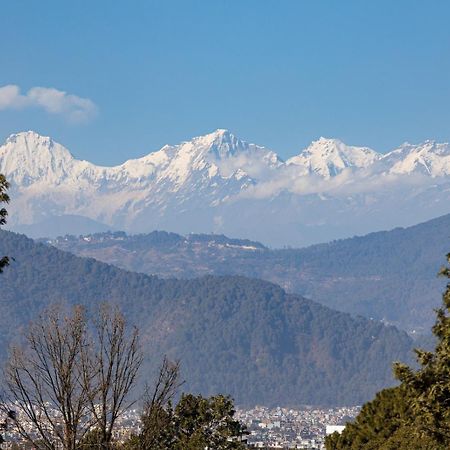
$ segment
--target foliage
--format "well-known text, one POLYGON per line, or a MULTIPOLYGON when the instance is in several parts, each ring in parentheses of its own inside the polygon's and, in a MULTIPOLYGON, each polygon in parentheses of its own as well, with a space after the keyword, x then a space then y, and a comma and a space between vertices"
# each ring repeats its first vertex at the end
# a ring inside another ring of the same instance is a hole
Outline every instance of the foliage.
POLYGON ((127 449, 163 450, 169 448, 175 450, 195 450, 209 448, 217 450, 223 450, 242 449, 246 448, 242 439, 246 433, 245 429, 238 421, 233 418, 235 412, 232 400, 228 397, 219 394, 205 399, 200 395, 184 394, 174 409, 170 403, 163 408, 157 419, 155 415, 144 415, 142 419, 144 430, 140 436, 132 438, 126 446, 127 449), (161 431, 150 445, 145 433, 146 428, 154 430, 159 428, 161 431), (154 421, 163 418, 164 422, 163 428, 160 423, 155 426, 154 421))
MULTIPOLYGON (((414 424, 421 433, 431 437, 440 443, 450 445, 450 281, 443 295, 443 306, 437 310, 437 319, 432 331, 438 341, 434 352, 415 350, 421 367, 417 372, 404 364, 396 364, 395 369, 396 376, 406 387, 415 419, 414 424)), ((450 266, 442 268, 440 274, 450 280, 450 266)), ((450 252, 446 258, 450 265, 450 252)))
POLYGON ((219 450, 244 448, 243 444, 241 444, 240 439, 245 434, 245 430, 239 422, 233 419, 234 412, 232 400, 228 397, 222 395, 218 395, 207 398, 197 395, 188 394, 183 396, 175 408, 174 415, 177 433, 177 442, 175 446, 176 450, 193 450, 207 447, 219 450))
MULTIPOLYGON (((443 305, 437 312, 436 322, 432 330, 437 339, 437 343, 434 352, 420 350, 416 350, 417 358, 421 368, 416 370, 402 363, 394 364, 394 373, 401 383, 398 387, 379 392, 374 400, 364 405, 355 422, 347 426, 341 435, 335 434, 327 438, 327 450, 356 449, 397 449, 401 450, 420 449, 440 450, 450 448, 450 281, 443 295, 443 305)), ((441 271, 441 275, 450 279, 450 267, 446 266, 441 271)), ((446 258, 450 265, 450 252, 446 258)))

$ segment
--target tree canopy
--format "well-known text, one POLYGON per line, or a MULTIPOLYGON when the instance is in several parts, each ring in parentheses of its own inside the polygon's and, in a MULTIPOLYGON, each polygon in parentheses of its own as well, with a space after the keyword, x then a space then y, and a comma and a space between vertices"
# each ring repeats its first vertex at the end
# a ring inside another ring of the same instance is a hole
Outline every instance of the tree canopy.
POLYGON ((200 449, 233 450, 245 449, 244 438, 247 433, 245 427, 238 421, 234 419, 234 404, 230 397, 222 395, 217 395, 206 398, 200 395, 183 394, 180 400, 174 408, 170 402, 164 405, 157 405, 158 411, 151 409, 145 409, 142 417, 143 431, 137 436, 132 437, 125 446, 126 450, 163 450, 169 448, 173 450, 196 450, 200 449))

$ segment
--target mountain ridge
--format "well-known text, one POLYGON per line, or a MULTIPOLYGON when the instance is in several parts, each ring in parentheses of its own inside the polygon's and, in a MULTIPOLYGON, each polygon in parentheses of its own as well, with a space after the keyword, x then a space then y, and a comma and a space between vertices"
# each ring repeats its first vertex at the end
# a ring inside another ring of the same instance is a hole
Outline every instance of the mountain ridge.
POLYGON ((185 390, 205 394, 228 393, 241 405, 360 404, 373 396, 378 389, 392 384, 391 365, 392 360, 411 360, 412 341, 405 333, 376 321, 338 312, 301 297, 287 294, 283 289, 269 282, 237 276, 208 276, 189 280, 165 279, 126 271, 90 258, 81 258, 55 248, 34 242, 22 235, 0 230, 0 254, 7 254, 14 258, 1 276, 2 298, 0 305, 0 336, 4 344, 0 349, 0 357, 4 359, 8 343, 24 330, 42 309, 55 301, 71 305, 80 303, 92 308, 104 301, 115 303, 122 309, 129 322, 139 327, 147 362, 142 374, 142 382, 148 382, 151 374, 156 372, 164 354, 173 359, 181 359, 182 375, 186 380, 185 390))
MULTIPOLYGON (((78 160, 65 148, 51 139, 32 132, 13 134, 0 149, 0 173, 4 173, 11 183, 11 194, 14 200, 10 209, 10 225, 39 229, 40 223, 65 215, 85 217, 98 223, 132 232, 143 232, 158 228, 181 233, 192 232, 215 232, 236 235, 235 230, 241 230, 241 237, 259 240, 272 245, 286 244, 301 245, 374 230, 372 226, 388 228, 394 225, 408 225, 412 222, 447 213, 450 194, 450 145, 428 142, 421 145, 406 145, 383 156, 366 147, 347 146, 338 140, 320 138, 296 156, 284 161, 273 150, 241 140, 227 130, 221 129, 174 146, 166 145, 157 151, 112 167, 97 166, 87 161, 78 160)), ((42 227, 33 236, 43 236, 42 227)))
MULTIPOLYGON (((450 175, 450 147, 448 142, 439 143, 434 140, 426 140, 418 145, 406 142, 386 153, 380 153, 368 147, 347 145, 339 139, 322 137, 316 140, 297 154, 290 157, 285 161, 273 151, 261 146, 242 140, 226 129, 218 129, 205 135, 195 137, 188 141, 183 141, 177 145, 166 145, 141 157, 127 160, 120 164, 111 166, 97 165, 84 160, 79 160, 66 148, 48 136, 41 135, 33 130, 11 134, 0 148, 0 157, 2 161, 13 152, 17 152, 17 146, 29 150, 31 146, 38 152, 44 149, 56 153, 64 162, 71 161, 88 164, 92 167, 102 170, 111 170, 133 166, 135 162, 143 163, 155 160, 159 162, 161 154, 166 153, 170 158, 177 149, 183 150, 186 146, 194 149, 198 148, 213 154, 217 160, 242 153, 261 150, 262 157, 266 156, 272 164, 281 163, 296 165, 308 165, 312 172, 328 177, 336 175, 340 172, 336 169, 333 174, 322 173, 315 169, 315 165, 311 163, 310 158, 325 158, 331 156, 343 159, 337 163, 337 169, 343 169, 349 167, 362 168, 381 160, 387 161, 393 157, 403 153, 407 156, 413 156, 422 153, 444 158, 444 163, 441 171, 429 172, 433 176, 450 175), (345 166, 339 168, 343 161, 345 166)), ((200 152, 199 156, 205 156, 205 152, 200 152)), ((411 171, 413 165, 404 170, 411 171)), ((32 151, 27 156, 32 157, 32 151)), ((327 161, 318 161, 322 163, 327 161)))
POLYGON ((450 250, 450 214, 406 228, 399 228, 312 246, 300 249, 270 249, 257 242, 233 239, 218 235, 181 235, 159 231, 148 234, 128 236, 122 232, 96 234, 84 237, 66 236, 48 242, 58 248, 85 257, 92 257, 125 269, 166 277, 191 278, 206 275, 241 275, 263 279, 278 284, 289 292, 305 296, 335 309, 385 321, 416 335, 428 332, 434 320, 434 309, 439 306, 440 295, 444 287, 444 281, 436 276, 439 269, 445 262, 444 254, 450 250))

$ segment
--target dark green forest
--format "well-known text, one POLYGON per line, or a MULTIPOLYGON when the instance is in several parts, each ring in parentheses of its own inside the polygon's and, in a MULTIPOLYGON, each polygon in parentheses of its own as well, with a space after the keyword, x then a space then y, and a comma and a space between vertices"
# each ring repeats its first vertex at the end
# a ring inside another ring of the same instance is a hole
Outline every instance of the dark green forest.
POLYGON ((164 279, 125 271, 89 258, 81 258, 46 245, 36 243, 24 236, 2 231, 0 235, 0 253, 14 258, 0 280, 2 290, 0 324, 3 357, 10 340, 24 329, 43 307, 53 302, 81 303, 89 307, 106 300, 116 303, 140 329, 148 357, 146 374, 154 373, 164 353, 171 359, 180 359, 187 391, 207 395, 227 392, 241 405, 260 403, 268 405, 281 404, 291 405, 312 404, 320 405, 347 404, 361 404, 382 388, 392 384, 391 363, 396 360, 409 361, 412 340, 404 333, 375 321, 334 311, 297 295, 289 295, 281 288, 268 282, 236 276, 209 276, 188 280, 164 279))
POLYGON ((155 232, 144 235, 128 236, 124 233, 106 233, 90 236, 86 239, 70 236, 51 242, 59 248, 83 256, 89 256, 125 269, 164 277, 191 278, 208 274, 219 275, 240 275, 268 280, 280 285, 289 292, 296 293, 335 309, 381 320, 417 334, 428 333, 433 321, 433 308, 438 307, 438 299, 444 283, 436 277, 436 269, 444 263, 442 249, 448 248, 450 243, 450 214, 409 228, 401 228, 299 249, 271 250, 258 243, 245 240, 230 239, 220 235, 189 235, 185 237, 173 233, 155 232))

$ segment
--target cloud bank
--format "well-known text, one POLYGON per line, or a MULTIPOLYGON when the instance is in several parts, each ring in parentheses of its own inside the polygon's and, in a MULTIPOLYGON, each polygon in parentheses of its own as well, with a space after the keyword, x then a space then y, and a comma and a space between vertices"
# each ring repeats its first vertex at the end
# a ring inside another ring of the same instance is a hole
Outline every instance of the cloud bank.
POLYGON ((273 198, 283 193, 290 193, 298 196, 319 195, 324 195, 331 198, 343 198, 355 195, 363 195, 375 193, 382 194, 392 194, 394 190, 398 193, 405 192, 411 192, 417 188, 423 188, 433 185, 438 185, 446 181, 446 177, 431 178, 420 173, 410 174, 381 173, 373 172, 369 169, 361 169, 357 170, 350 168, 345 169, 340 173, 330 179, 326 179, 315 174, 298 174, 295 167, 287 166, 282 173, 276 173, 275 176, 256 184, 247 187, 230 200, 249 199, 260 200, 273 198))
POLYGON ((62 116, 71 122, 77 123, 81 122, 85 122, 93 118, 97 113, 97 106, 89 99, 80 97, 54 88, 38 87, 31 88, 26 94, 22 94, 18 85, 7 85, 0 87, 0 110, 15 109, 22 109, 35 107, 44 109, 48 113, 62 116))

